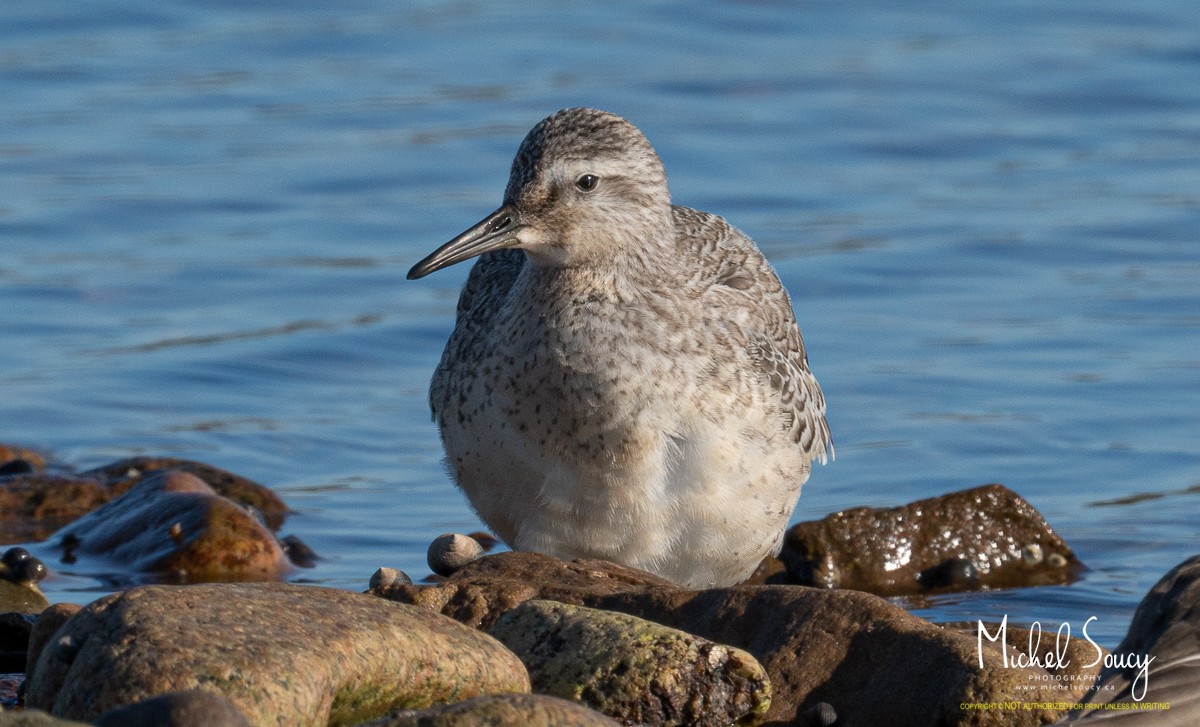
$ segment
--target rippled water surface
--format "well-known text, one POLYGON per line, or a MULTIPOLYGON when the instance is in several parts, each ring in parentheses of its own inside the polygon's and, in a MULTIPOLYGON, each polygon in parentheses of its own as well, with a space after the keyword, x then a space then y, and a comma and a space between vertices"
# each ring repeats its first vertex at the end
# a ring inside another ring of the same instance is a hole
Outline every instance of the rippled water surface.
MULTIPOLYGON (((795 516, 806 520, 855 505, 889 506, 991 481, 1004 482, 1035 504, 1092 569, 1077 585, 939 597, 917 611, 938 620, 997 618, 1048 623, 1100 618, 1088 631, 1115 647, 1141 594, 1166 570, 1200 549, 1200 436, 1200 21, 1193 2, 691 3, 157 3, 128 1, 0 4, 0 393, 0 439, 37 446, 82 467, 143 453, 198 458, 271 485, 298 512, 285 525, 325 558, 296 578, 359 590, 379 564, 424 574, 424 547, 435 534, 479 525, 444 473, 424 397, 467 265, 408 283, 407 267, 498 204, 513 151, 530 125, 561 106, 594 105, 623 114, 642 127, 665 160, 676 202, 722 214, 757 239, 792 293, 814 368, 826 391, 839 459, 814 473, 795 516)), ((44 585, 53 599, 90 601, 98 584, 60 571, 44 585)))

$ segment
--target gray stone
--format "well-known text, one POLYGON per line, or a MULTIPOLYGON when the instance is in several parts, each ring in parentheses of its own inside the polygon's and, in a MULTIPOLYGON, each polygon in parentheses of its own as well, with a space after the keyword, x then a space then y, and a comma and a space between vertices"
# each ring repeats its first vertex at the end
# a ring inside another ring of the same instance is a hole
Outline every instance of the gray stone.
POLYGON ((1069 720, 1087 723, 1099 722, 1127 727, 1189 727, 1200 724, 1200 554, 1176 566, 1154 585, 1138 606, 1126 636, 1113 653, 1114 665, 1101 672, 1097 689, 1080 702, 1089 709, 1073 712, 1069 720), (1145 671, 1138 665, 1138 660, 1145 665, 1145 671))
POLYGON ((231 702, 219 694, 198 690, 190 690, 179 692, 173 692, 107 711, 93 721, 93 727, 250 727, 249 723, 231 702))

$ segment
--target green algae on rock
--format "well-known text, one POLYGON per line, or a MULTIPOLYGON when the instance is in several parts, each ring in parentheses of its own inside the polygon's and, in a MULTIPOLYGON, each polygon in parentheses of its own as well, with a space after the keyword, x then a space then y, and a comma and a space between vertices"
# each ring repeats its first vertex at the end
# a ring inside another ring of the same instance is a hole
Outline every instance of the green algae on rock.
POLYGON ((541 600, 530 600, 505 613, 489 631, 525 662, 534 691, 583 703, 624 723, 654 725, 691 725, 698 727, 757 724, 770 706, 770 683, 764 670, 749 653, 630 615, 541 600))
POLYGON ((1087 660, 1074 660, 1060 680, 1041 667, 1005 668, 999 644, 983 643, 985 667, 981 670, 976 636, 944 629, 874 595, 852 590, 830 590, 786 585, 737 587, 692 591, 668 584, 648 573, 600 561, 564 561, 530 552, 505 552, 476 561, 435 586, 395 586, 387 590, 386 598, 414 603, 473 625, 491 626, 516 606, 531 599, 546 599, 629 614, 748 651, 764 667, 771 681, 772 699, 764 721, 784 725, 807 724, 805 713, 824 702, 830 704, 844 724, 886 724, 892 727, 943 725, 1039 725, 1061 716, 1050 707, 1010 712, 963 711, 962 702, 1022 701, 1043 704, 1077 700, 1099 667, 1086 668, 1087 660))
POLYGON ((529 691, 528 675, 520 660, 491 637, 436 614, 365 595, 332 589, 275 583, 226 583, 183 586, 146 586, 107 596, 86 606, 59 629, 41 651, 27 681, 26 704, 74 719, 91 719, 109 709, 171 692, 200 688, 225 695, 254 725, 320 726, 353 725, 397 709, 417 708, 494 693, 529 691))

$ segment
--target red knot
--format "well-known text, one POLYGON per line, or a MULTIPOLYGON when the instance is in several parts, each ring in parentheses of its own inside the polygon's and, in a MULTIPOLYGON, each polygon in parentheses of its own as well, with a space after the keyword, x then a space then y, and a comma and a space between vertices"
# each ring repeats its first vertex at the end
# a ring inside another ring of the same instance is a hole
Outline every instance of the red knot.
POLYGON ((456 324, 432 380, 429 401, 445 447, 448 468, 483 521, 511 547, 567 558, 600 558, 646 570, 693 588, 736 584, 750 575, 764 556, 778 552, 785 528, 815 459, 825 462, 832 449, 823 394, 811 373, 788 293, 751 239, 718 216, 672 204, 663 163, 639 129, 621 117, 590 108, 563 109, 535 125, 516 151, 502 207, 413 266, 410 280, 478 255, 458 302, 456 324))

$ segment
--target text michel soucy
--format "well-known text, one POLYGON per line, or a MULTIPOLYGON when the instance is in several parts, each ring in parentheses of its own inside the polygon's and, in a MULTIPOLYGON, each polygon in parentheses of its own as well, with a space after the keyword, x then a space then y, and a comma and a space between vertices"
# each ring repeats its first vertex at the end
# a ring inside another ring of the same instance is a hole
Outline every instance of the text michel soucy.
MULTIPOLYGON (((984 668, 983 642, 985 638, 990 642, 1000 641, 1004 668, 1024 668, 1034 666, 1049 670, 1061 669, 1071 663, 1066 654, 1071 638, 1071 628, 1069 622, 1062 622, 1056 633, 1054 649, 1039 656, 1042 631, 1040 622, 1034 622, 1029 628, 1029 642, 1027 651, 1010 658, 1007 646, 1007 613, 994 633, 989 632, 982 620, 978 621, 977 635, 979 668, 984 668)), ((1138 671, 1131 685, 1131 695, 1134 701, 1142 701, 1148 689, 1148 667, 1155 657, 1146 655, 1106 653, 1088 634, 1087 627, 1092 622, 1099 619, 1093 615, 1085 623, 1082 629, 1083 636, 1096 652, 1096 658, 1083 667, 1089 668, 1103 662, 1105 668, 1131 669, 1136 667, 1138 671)))

